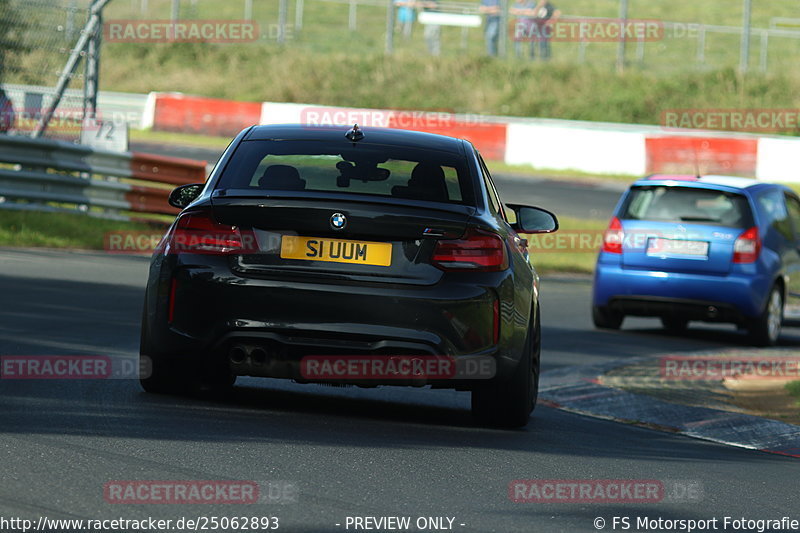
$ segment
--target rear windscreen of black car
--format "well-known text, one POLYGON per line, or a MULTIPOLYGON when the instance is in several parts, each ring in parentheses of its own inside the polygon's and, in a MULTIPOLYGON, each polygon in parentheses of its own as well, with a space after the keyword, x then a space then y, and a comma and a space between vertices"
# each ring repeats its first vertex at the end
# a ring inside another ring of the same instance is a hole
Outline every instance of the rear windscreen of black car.
POLYGON ((270 192, 331 192, 348 194, 369 195, 475 206, 472 180, 464 157, 458 154, 438 151, 362 143, 331 146, 331 142, 286 140, 254 141, 241 142, 223 172, 216 188, 270 192))
POLYGON ((683 223, 706 224, 740 228, 748 228, 754 224, 748 201, 743 195, 716 190, 675 186, 647 186, 632 188, 621 211, 620 219, 683 223))

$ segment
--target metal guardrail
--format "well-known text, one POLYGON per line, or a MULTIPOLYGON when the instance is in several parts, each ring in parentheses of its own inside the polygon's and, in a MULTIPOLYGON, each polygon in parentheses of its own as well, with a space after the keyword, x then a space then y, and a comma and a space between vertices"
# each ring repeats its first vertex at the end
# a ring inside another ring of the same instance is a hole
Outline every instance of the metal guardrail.
POLYGON ((175 215, 179 211, 166 203, 169 192, 176 185, 204 182, 206 175, 206 162, 134 152, 116 153, 49 139, 35 139, 19 136, 0 135, 0 209, 13 209, 85 213, 92 216, 122 220, 149 218, 157 220, 159 215, 175 215))

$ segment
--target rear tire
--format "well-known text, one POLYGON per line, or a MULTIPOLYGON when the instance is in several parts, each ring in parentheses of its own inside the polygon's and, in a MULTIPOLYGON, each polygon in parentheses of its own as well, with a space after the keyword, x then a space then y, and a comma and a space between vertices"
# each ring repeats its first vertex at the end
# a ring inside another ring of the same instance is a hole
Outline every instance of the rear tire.
POLYGON ((667 331, 675 333, 680 333, 685 332, 688 326, 689 320, 670 316, 661 317, 661 321, 663 326, 667 331))
POLYGON ((194 372, 190 369, 181 368, 173 361, 160 357, 150 357, 150 375, 145 378, 140 378, 140 383, 143 389, 149 393, 176 395, 187 395, 198 394, 204 396, 223 396, 230 392, 236 380, 236 376, 231 374, 227 369, 212 367, 194 372))
POLYGON ((606 329, 612 329, 616 330, 620 329, 625 317, 622 313, 608 309, 607 307, 593 306, 592 309, 592 317, 595 328, 606 329))
POLYGON ((541 333, 538 312, 533 327, 528 329, 522 355, 517 368, 510 380, 498 383, 493 383, 488 386, 473 390, 471 398, 472 414, 482 424, 495 427, 512 428, 524 427, 528 423, 531 414, 535 407, 538 394, 540 358, 541 348, 541 333))
POLYGON ((199 390, 203 395, 220 396, 225 396, 231 391, 236 381, 237 376, 231 373, 226 361, 224 359, 207 365, 204 369, 199 381, 199 390))
POLYGON ((180 394, 186 394, 193 391, 196 385, 196 381, 188 378, 184 375, 179 374, 171 362, 159 357, 140 355, 140 358, 145 357, 149 357, 150 361, 148 365, 140 365, 140 368, 149 368, 149 375, 146 377, 140 377, 140 384, 144 391, 148 393, 177 395, 180 394))
POLYGON ((173 362, 167 359, 162 355, 156 355, 156 351, 153 347, 147 330, 146 301, 142 314, 142 320, 140 340, 140 372, 146 372, 147 376, 140 376, 139 381, 141 386, 145 392, 159 394, 183 394, 191 391, 193 383, 184 373, 179 373, 173 362))
POLYGON ((783 318, 784 305, 783 294, 779 285, 774 285, 771 291, 762 314, 749 325, 749 331, 752 343, 757 346, 774 346, 779 340, 783 318))

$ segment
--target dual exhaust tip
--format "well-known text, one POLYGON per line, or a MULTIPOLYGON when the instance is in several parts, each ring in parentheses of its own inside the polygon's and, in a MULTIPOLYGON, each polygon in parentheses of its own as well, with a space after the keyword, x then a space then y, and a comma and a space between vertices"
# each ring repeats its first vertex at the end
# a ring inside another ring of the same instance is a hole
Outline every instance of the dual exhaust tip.
POLYGON ((248 347, 238 345, 231 348, 228 355, 228 358, 231 363, 239 365, 245 363, 249 354, 249 357, 253 364, 258 365, 262 365, 266 363, 268 358, 268 353, 264 348, 256 347, 248 350, 248 347))

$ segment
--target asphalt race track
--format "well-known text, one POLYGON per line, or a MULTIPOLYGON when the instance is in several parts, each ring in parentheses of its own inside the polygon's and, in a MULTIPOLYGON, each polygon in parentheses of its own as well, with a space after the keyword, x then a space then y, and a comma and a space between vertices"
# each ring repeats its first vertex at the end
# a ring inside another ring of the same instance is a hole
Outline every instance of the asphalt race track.
MULTIPOLYGON (((799 460, 721 445, 571 414, 540 405, 526 430, 508 431, 476 428, 469 415, 468 393, 384 387, 376 390, 342 389, 241 377, 232 398, 221 400, 146 395, 132 379, 90 380, 0 380, 0 515, 30 518, 170 518, 209 516, 276 516, 282 532, 355 531, 344 526, 350 516, 451 517, 454 531, 489 532, 595 531, 595 517, 605 519, 605 530, 613 530, 613 517, 681 519, 739 518, 776 519, 795 512, 799 460), (253 480, 263 487, 280 480, 297 487, 297 501, 243 505, 196 505, 110 504, 104 498, 104 483, 127 480, 253 480), (510 481, 520 479, 557 480, 616 479, 689 483, 703 490, 668 502, 625 504, 573 503, 513 503, 507 494, 510 481)), ((147 258, 61 251, 5 250, 0 251, 0 355, 104 355, 119 359, 136 357, 147 258)), ((682 338, 662 332, 657 320, 629 319, 621 332, 598 332, 590 327, 588 279, 543 279, 543 370, 667 352, 675 354, 743 344, 743 336, 727 326, 696 326, 682 338)), ((591 194, 598 216, 607 216, 618 193, 591 194)), ((555 187, 529 193, 555 202, 575 188, 555 187)), ((783 345, 800 344, 798 330, 785 329, 783 345)), ((500 179, 501 195, 517 182, 500 179)), ((569 201, 577 207, 579 194, 569 201)))

